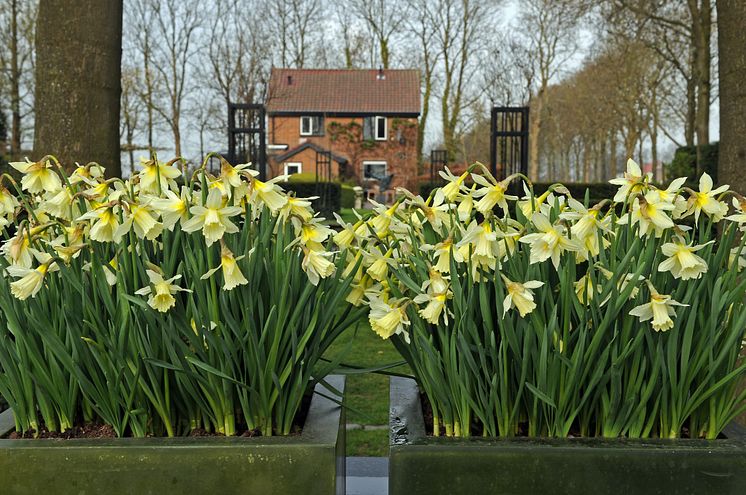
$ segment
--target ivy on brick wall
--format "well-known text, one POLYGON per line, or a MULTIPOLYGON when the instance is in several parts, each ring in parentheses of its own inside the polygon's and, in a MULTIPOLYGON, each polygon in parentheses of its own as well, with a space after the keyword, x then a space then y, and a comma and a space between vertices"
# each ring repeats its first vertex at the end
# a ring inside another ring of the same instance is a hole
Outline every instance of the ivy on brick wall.
MULTIPOLYGON (((375 151, 386 157, 395 175, 396 170, 400 170, 401 164, 409 158, 404 147, 416 144, 418 127, 417 123, 402 118, 392 118, 391 123, 391 134, 387 140, 377 141, 363 138, 363 126, 355 121, 345 123, 337 121, 329 121, 326 130, 331 142, 336 144, 350 159, 352 164, 359 164, 362 154, 375 151)), ((352 172, 342 179, 354 178, 358 180, 361 178, 352 176, 360 171, 349 171, 352 172)), ((415 155, 417 150, 412 150, 415 155)))

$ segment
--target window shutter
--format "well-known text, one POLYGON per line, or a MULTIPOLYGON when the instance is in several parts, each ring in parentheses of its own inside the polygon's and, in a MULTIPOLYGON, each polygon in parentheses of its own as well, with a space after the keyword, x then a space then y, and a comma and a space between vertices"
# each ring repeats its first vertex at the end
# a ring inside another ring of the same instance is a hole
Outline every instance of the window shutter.
POLYGON ((374 117, 364 117, 363 122, 363 140, 374 140, 374 117))
POLYGON ((314 116, 312 121, 313 123, 312 135, 322 135, 324 134, 323 117, 321 116, 314 116))

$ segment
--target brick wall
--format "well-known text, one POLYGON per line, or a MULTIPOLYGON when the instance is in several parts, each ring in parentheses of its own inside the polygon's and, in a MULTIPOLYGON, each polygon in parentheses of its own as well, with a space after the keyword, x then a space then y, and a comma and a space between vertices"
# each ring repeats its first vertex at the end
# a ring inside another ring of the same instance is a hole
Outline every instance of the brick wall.
MULTIPOLYGON (((286 144, 289 150, 307 142, 311 142, 348 160, 348 167, 341 171, 357 182, 362 182, 363 161, 385 161, 387 165, 387 174, 395 174, 391 187, 406 187, 412 190, 416 187, 417 175, 417 158, 416 147, 418 127, 416 118, 407 118, 387 117, 387 141, 362 141, 363 117, 324 117, 324 136, 300 136, 300 116, 269 116, 268 140, 270 144, 286 144)), ((308 149, 286 160, 290 162, 302 162, 303 172, 315 172, 315 151, 308 149)), ((282 173, 283 166, 271 159, 270 169, 274 175, 282 173)), ((333 173, 336 178, 340 172, 335 162, 333 166, 333 173)))
MULTIPOLYGON (((284 163, 301 163, 302 167, 302 173, 316 173, 316 151, 312 149, 308 148, 285 160, 283 163, 279 163, 274 160, 270 160, 268 177, 274 177, 284 173, 284 163)), ((340 172, 339 165, 336 161, 332 160, 331 169, 332 178, 335 179, 339 177, 340 172)), ((320 171, 321 174, 325 173, 320 171)))

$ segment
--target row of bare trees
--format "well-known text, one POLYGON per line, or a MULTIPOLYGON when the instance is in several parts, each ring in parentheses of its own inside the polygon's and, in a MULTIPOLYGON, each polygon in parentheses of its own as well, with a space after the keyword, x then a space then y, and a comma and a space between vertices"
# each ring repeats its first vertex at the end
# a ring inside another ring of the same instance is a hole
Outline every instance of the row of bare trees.
MULTIPOLYGON (((524 0, 522 4, 515 35, 502 45, 508 48, 494 58, 493 74, 508 74, 502 80, 498 77, 490 81, 491 93, 488 101, 492 104, 504 102, 516 93, 531 106, 529 172, 534 179, 591 181, 604 180, 620 173, 628 156, 651 164, 657 179, 662 179, 661 150, 671 151, 676 146, 709 144, 710 108, 717 96, 717 62, 714 33, 715 13, 710 0, 617 0, 606 2, 594 0, 524 0)), ((467 160, 487 157, 489 143, 483 118, 473 120, 477 125, 464 131, 463 149, 467 160)))
MULTIPOLYGON (((227 101, 263 101, 271 67, 386 68, 415 67, 421 71, 423 101, 419 150, 434 146, 447 148, 451 160, 488 160, 489 143, 486 137, 488 109, 491 105, 527 104, 531 106, 530 176, 542 179, 600 180, 615 174, 627 155, 657 164, 662 141, 691 145, 709 142, 710 106, 717 94, 713 39, 715 15, 711 0, 521 0, 350 0, 342 3, 329 0, 124 0, 121 117, 121 147, 131 169, 144 150, 160 148, 196 159, 224 145, 227 101)), ((0 109, 10 114, 10 151, 16 155, 31 142, 34 111, 34 35, 37 0, 7 0, 0 7, 0 109)))
POLYGON ((34 48, 35 24, 37 12, 37 2, 28 0, 8 0, 0 3, 0 112, 10 116, 9 122, 8 151, 11 157, 16 158, 20 155, 24 136, 31 133, 33 129, 33 118, 34 106, 33 102, 35 57, 34 48))

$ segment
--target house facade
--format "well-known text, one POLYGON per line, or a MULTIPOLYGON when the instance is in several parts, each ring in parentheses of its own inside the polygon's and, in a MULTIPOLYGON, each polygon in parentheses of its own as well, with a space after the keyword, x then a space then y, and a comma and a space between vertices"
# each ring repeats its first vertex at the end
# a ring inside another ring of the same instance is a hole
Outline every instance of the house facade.
POLYGON ((362 70, 272 69, 266 104, 269 175, 304 173, 326 177, 356 182, 368 191, 369 197, 392 198, 396 187, 415 188, 417 179, 417 153, 418 119, 420 111, 420 92, 419 73, 415 70, 362 70))

